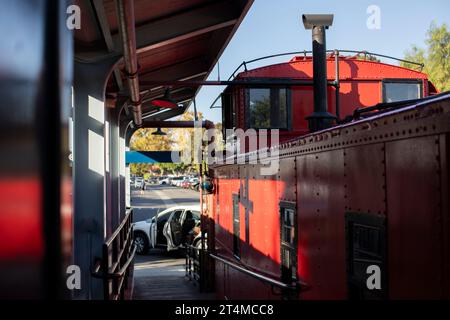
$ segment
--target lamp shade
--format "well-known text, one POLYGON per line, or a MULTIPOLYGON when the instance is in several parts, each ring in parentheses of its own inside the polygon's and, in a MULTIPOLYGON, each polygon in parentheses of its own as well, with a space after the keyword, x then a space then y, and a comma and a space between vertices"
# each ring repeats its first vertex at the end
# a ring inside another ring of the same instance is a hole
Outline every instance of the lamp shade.
POLYGON ((166 136, 167 134, 160 129, 162 128, 157 128, 157 131, 153 132, 152 135, 157 136, 166 136))
POLYGON ((170 89, 166 89, 165 92, 164 96, 162 98, 158 98, 154 99, 151 101, 151 105, 156 107, 163 108, 171 109, 176 108, 178 107, 178 103, 176 102, 171 98, 170 89))

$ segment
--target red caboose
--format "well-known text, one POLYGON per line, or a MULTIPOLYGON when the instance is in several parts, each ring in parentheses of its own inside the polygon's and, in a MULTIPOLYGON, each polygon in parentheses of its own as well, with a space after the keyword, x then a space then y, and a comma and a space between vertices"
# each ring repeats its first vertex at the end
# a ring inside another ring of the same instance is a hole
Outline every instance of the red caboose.
MULTIPOLYGON (((439 94, 425 74, 397 66, 345 56, 328 55, 315 48, 313 57, 298 56, 289 62, 241 72, 236 79, 249 79, 249 85, 228 87, 223 94, 224 128, 261 129, 280 129, 281 144, 272 146, 266 158, 280 163, 275 175, 262 175, 262 164, 226 164, 211 166, 210 173, 215 189, 207 198, 207 209, 211 223, 208 230, 209 247, 215 262, 215 285, 218 299, 254 298, 346 299, 351 298, 450 298, 450 224, 448 159, 450 155, 450 93, 439 94), (270 79, 286 79, 286 85, 266 85, 270 79), (316 58, 323 58, 322 71, 316 74, 316 58), (317 85, 321 73, 325 84, 317 85), (319 118, 311 122, 311 113, 319 118), (295 80, 305 81, 300 86, 295 80)), ((253 151, 241 140, 241 150, 253 151)))
MULTIPOLYGON (((280 138, 281 142, 309 133, 307 117, 313 113, 314 103, 314 92, 312 84, 307 84, 313 80, 313 61, 312 56, 306 54, 302 56, 297 56, 287 62, 263 67, 243 72, 237 75, 236 80, 248 80, 251 84, 243 86, 229 86, 222 95, 223 109, 223 129, 229 129, 239 128, 246 129, 280 129, 280 138), (286 79, 287 86, 270 86, 270 80, 279 80, 286 79), (304 81, 305 85, 290 85, 290 81, 304 81), (260 80, 264 80, 264 86, 258 85, 260 80)), ((342 120, 352 115, 357 108, 362 108, 384 103, 418 99, 436 94, 437 90, 424 73, 376 61, 366 60, 359 54, 341 56, 342 52, 336 50, 327 55, 328 86, 327 90, 328 112, 342 120)))

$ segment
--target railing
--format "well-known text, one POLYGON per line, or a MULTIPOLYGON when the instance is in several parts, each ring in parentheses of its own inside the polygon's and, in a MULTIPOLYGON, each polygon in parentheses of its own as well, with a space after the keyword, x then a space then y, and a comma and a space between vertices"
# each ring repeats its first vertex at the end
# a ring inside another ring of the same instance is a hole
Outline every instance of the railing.
POLYGON ((214 289, 214 281, 212 272, 213 268, 213 261, 210 257, 207 249, 203 249, 190 245, 186 245, 186 276, 194 285, 198 286, 200 292, 212 292, 214 289))
POLYGON ((240 272, 258 280, 265 283, 270 285, 272 289, 275 287, 283 290, 285 295, 290 296, 293 292, 295 296, 295 294, 303 290, 307 290, 309 287, 305 282, 299 281, 290 284, 282 282, 266 276, 253 271, 238 265, 232 262, 227 259, 211 253, 208 255, 213 259, 218 261, 240 272))
POLYGON ((136 248, 133 243, 132 220, 132 210, 130 210, 114 233, 107 239, 103 245, 102 252, 102 258, 97 260, 92 275, 103 280, 104 296, 104 300, 123 300, 127 298, 127 292, 131 292, 131 282, 133 274, 133 267, 132 262, 136 252, 136 248))
MULTIPOLYGON (((378 57, 393 60, 400 62, 416 65, 422 69, 424 68, 424 64, 413 61, 410 61, 382 54, 375 53, 364 50, 360 51, 355 50, 339 49, 325 51, 330 54, 334 54, 335 52, 344 53, 348 53, 353 54, 356 56, 363 55, 365 60, 371 57, 378 57)), ((229 78, 229 80, 233 80, 235 77, 237 72, 244 66, 244 71, 248 71, 248 65, 256 62, 273 58, 286 56, 297 55, 302 55, 306 56, 312 54, 312 51, 308 51, 304 50, 305 51, 300 51, 283 53, 270 55, 242 62, 234 71, 229 78)))
POLYGON ((191 245, 187 245, 186 248, 186 267, 185 265, 186 273, 186 277, 195 284, 201 285, 200 284, 200 249, 191 245))
MULTIPOLYGON (((363 56, 365 60, 376 57, 393 60, 399 62, 405 63, 413 65, 420 67, 420 71, 422 71, 424 67, 424 63, 419 63, 414 61, 410 61, 382 54, 375 53, 364 50, 360 51, 354 50, 341 50, 335 49, 333 50, 327 50, 326 52, 334 56, 336 64, 336 78, 334 82, 329 82, 329 85, 334 85, 336 88, 336 102, 338 110, 339 108, 339 65, 338 63, 340 54, 343 53, 352 54, 356 57, 363 56)), ((305 51, 300 51, 283 53, 270 55, 242 62, 233 72, 228 79, 228 81, 234 81, 236 78, 238 72, 242 67, 246 73, 248 70, 248 65, 260 61, 279 57, 297 55, 302 55, 305 57, 312 54, 312 51, 305 51)), ((210 109, 221 108, 215 106, 216 102, 221 98, 222 94, 219 94, 210 106, 210 109)), ((337 111, 337 117, 339 120, 339 111, 337 111)))

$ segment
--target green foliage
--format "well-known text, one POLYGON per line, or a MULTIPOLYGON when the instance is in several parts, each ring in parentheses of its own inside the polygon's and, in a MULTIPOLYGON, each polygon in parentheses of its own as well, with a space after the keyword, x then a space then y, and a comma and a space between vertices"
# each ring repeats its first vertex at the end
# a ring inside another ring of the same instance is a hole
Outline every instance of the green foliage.
POLYGON ((150 172, 150 164, 131 164, 130 166, 130 170, 131 174, 143 177, 144 176, 150 172))
MULTIPOLYGON (((415 62, 424 64, 423 72, 427 74, 430 80, 436 87, 439 91, 446 91, 450 90, 450 84, 449 80, 450 76, 450 33, 446 24, 445 23, 438 27, 435 23, 432 23, 427 33, 426 43, 427 47, 426 49, 420 48, 414 45, 405 54, 405 60, 409 60, 415 62)), ((404 67, 421 71, 419 66, 407 63, 400 64, 404 67)))
POLYGON ((358 60, 371 61, 376 62, 380 62, 382 61, 375 56, 374 56, 370 54, 360 53, 356 55, 356 59, 358 60))
POLYGON ((255 128, 269 128, 270 126, 270 104, 269 97, 266 96, 262 98, 263 99, 253 101, 253 104, 250 109, 252 121, 252 126, 255 128))

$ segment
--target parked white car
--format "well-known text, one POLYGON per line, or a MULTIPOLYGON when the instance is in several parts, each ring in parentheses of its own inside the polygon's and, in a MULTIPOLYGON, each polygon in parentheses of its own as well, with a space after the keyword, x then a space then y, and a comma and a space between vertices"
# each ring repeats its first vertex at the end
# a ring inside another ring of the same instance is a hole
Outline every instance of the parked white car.
POLYGON ((137 188, 142 188, 142 184, 144 183, 144 179, 141 177, 136 177, 134 181, 134 187, 137 188))
POLYGON ((172 186, 178 186, 178 185, 183 179, 183 177, 174 177, 176 178, 172 178, 171 183, 172 186))
POLYGON ((171 178, 165 178, 158 181, 159 185, 170 185, 171 183, 171 178))
MULTIPOLYGON (((146 254, 150 248, 154 248, 158 246, 166 246, 168 251, 176 250, 186 242, 189 232, 200 225, 200 205, 194 206, 178 206, 167 209, 159 213, 154 217, 145 221, 138 222, 133 224, 134 239, 138 254, 146 254)), ((195 246, 199 242, 201 234, 198 234, 193 240, 191 244, 195 246)))

